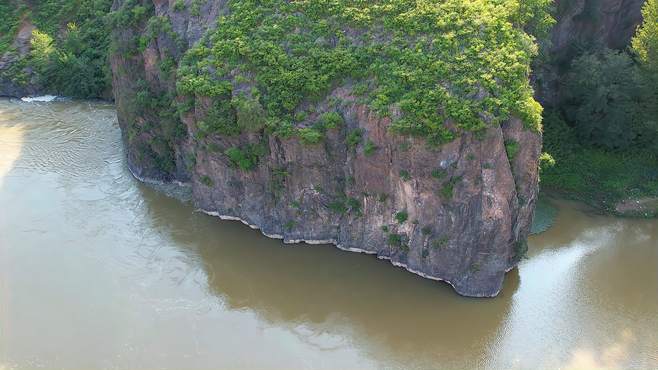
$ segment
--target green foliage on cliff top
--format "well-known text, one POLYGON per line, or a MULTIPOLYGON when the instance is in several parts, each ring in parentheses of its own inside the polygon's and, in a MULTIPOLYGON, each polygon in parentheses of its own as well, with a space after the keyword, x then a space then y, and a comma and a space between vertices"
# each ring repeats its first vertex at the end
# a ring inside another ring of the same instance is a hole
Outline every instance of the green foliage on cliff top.
POLYGON ((259 99, 265 111, 269 130, 276 133, 283 127, 287 134, 296 123, 295 116, 307 101, 321 101, 335 85, 361 86, 370 107, 382 116, 391 116, 393 120, 390 129, 395 132, 425 137, 433 145, 451 140, 455 134, 444 125, 447 120, 453 120, 457 127, 466 130, 480 130, 489 123, 497 124, 514 114, 521 117, 529 127, 540 129, 541 107, 534 100, 528 81, 531 60, 537 53, 534 37, 523 31, 546 32, 552 21, 548 13, 549 0, 376 0, 306 0, 291 2, 281 0, 247 1, 229 0, 230 13, 218 19, 218 26, 184 56, 178 72, 178 91, 183 94, 216 97, 229 95, 237 87, 236 76, 258 90, 259 99))

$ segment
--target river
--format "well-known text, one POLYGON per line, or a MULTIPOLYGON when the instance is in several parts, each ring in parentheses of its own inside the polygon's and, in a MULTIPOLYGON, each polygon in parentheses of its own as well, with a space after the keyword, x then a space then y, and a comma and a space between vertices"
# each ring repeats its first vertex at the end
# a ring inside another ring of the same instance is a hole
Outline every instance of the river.
POLYGON ((492 299, 471 299, 458 296, 447 284, 426 280, 370 256, 340 251, 330 246, 285 245, 239 223, 221 220, 195 211, 192 206, 166 196, 136 181, 127 170, 113 105, 90 102, 28 102, 0 99, 0 369, 220 369, 425 369, 658 368, 658 221, 622 219, 598 215, 577 203, 550 200, 559 209, 554 227, 529 239, 529 258, 508 274, 501 295, 492 299))

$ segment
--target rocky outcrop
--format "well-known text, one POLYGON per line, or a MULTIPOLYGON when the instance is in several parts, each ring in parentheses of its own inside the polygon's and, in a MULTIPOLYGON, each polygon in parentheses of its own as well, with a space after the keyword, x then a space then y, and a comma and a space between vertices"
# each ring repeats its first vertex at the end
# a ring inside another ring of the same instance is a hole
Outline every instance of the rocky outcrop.
MULTIPOLYGON (((461 294, 472 296, 494 296, 500 290, 504 273, 515 265, 515 246, 526 238, 536 196, 537 167, 536 162, 540 147, 540 136, 523 129, 519 121, 510 122, 503 127, 490 128, 481 139, 468 133, 437 151, 427 149, 422 141, 393 137, 387 133, 388 121, 378 117, 357 103, 349 103, 341 109, 347 123, 345 128, 331 132, 325 143, 312 147, 305 146, 297 140, 266 139, 269 153, 254 172, 245 172, 235 169, 224 156, 189 146, 187 150, 196 150, 197 162, 192 179, 193 196, 200 208, 209 213, 242 220, 261 229, 266 235, 281 238, 288 242, 310 241, 335 244, 343 249, 374 254, 425 277, 448 281, 461 294), (375 154, 366 157, 361 148, 351 152, 345 145, 345 131, 360 127, 378 148, 375 154), (505 149, 505 140, 527 140, 510 165, 505 149), (346 203, 343 211, 332 209, 332 205, 350 198, 358 207, 346 203), (397 212, 404 212, 408 219, 402 223, 396 219, 397 212), (441 171, 443 178, 432 176, 433 171, 441 171)), ((236 142, 259 142, 263 137, 249 136, 232 139, 236 142)), ((191 116, 186 124, 193 131, 194 120, 191 116)), ((227 145, 218 138, 216 145, 227 145)))
MULTIPOLYGON (((349 85, 335 88, 320 106, 329 101, 341 101, 337 109, 345 124, 328 130, 324 141, 314 145, 302 144, 298 138, 285 138, 259 133, 246 133, 236 136, 213 135, 199 138, 199 125, 212 101, 198 97, 193 110, 180 116, 185 133, 180 139, 158 146, 150 145, 163 129, 151 123, 159 115, 148 109, 134 109, 136 82, 141 80, 153 94, 179 100, 172 80, 157 67, 168 54, 177 58, 204 34, 200 31, 214 26, 216 15, 226 11, 222 0, 205 3, 196 17, 189 10, 173 11, 173 2, 154 1, 155 16, 169 18, 174 34, 161 33, 138 55, 113 54, 111 58, 118 115, 128 147, 129 164, 136 176, 167 181, 183 181, 191 185, 194 203, 202 211, 226 219, 239 220, 285 242, 332 243, 342 249, 372 254, 424 277, 448 282, 462 295, 491 298, 500 292, 505 273, 514 267, 523 253, 537 195, 538 170, 537 163, 541 147, 541 135, 524 127, 520 120, 513 119, 478 134, 464 132, 453 141, 438 148, 430 148, 423 139, 391 134, 388 129, 391 119, 379 117, 353 96, 349 85), (264 149, 254 170, 240 170, 224 153, 224 149, 259 145, 264 149), (346 135, 358 128, 371 147, 367 153, 363 143, 353 148, 346 145, 346 135), (169 150, 174 169, 166 170, 160 164, 169 150)), ((127 29, 116 32, 116 38, 133 40, 136 36, 127 29)), ((114 9, 121 7, 121 1, 116 0, 114 9)))

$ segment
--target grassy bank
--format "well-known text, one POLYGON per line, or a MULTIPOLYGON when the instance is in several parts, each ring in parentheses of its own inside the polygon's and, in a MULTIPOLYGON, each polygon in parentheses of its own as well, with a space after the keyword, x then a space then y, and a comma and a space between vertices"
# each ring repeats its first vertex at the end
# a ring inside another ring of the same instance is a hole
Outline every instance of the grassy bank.
MULTIPOLYGON (((567 125, 557 114, 548 113, 544 123, 544 150, 552 155, 556 161, 555 166, 543 169, 541 177, 541 187, 543 191, 556 192, 568 198, 581 200, 606 212, 617 213, 616 205, 625 200, 633 199, 654 198, 658 197, 658 158, 657 151, 648 145, 636 146, 623 150, 611 150, 581 145, 577 139, 575 130, 567 125)), ((658 216, 658 209, 652 213, 638 212, 638 216, 658 216)))

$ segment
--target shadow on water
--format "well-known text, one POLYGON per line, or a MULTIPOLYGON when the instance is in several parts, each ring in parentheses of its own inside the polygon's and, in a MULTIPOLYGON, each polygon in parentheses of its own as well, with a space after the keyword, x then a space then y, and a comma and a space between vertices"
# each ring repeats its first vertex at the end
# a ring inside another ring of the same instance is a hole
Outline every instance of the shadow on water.
MULTIPOLYGON (((519 285, 518 270, 508 273, 502 293, 494 299, 471 299, 458 296, 448 284, 424 279, 371 256, 341 251, 330 245, 286 245, 240 223, 224 221, 196 212, 191 205, 182 203, 131 179, 122 158, 115 153, 122 153, 114 123, 106 133, 104 124, 85 125, 77 116, 75 124, 67 124, 67 115, 94 114, 83 102, 44 105, 11 105, 16 117, 4 117, 5 123, 29 118, 32 122, 21 125, 21 146, 6 173, 16 176, 25 168, 25 178, 36 175, 57 178, 34 187, 32 193, 48 197, 37 190, 42 186, 45 192, 49 186, 67 193, 49 196, 60 201, 57 205, 39 207, 56 213, 46 227, 57 234, 56 240, 79 244, 93 242, 97 247, 90 249, 108 264, 117 263, 99 248, 112 246, 107 235, 117 231, 113 239, 122 248, 116 248, 119 262, 134 264, 124 269, 141 271, 154 263, 152 258, 170 258, 172 254, 155 248, 148 258, 138 259, 146 239, 150 245, 162 243, 190 257, 185 263, 198 265, 204 272, 206 293, 219 299, 227 310, 253 313, 269 326, 285 328, 301 338, 320 333, 339 336, 381 363, 397 363, 397 367, 414 364, 425 369, 439 359, 443 364, 474 365, 483 360, 489 346, 501 329, 501 324, 509 313, 513 296, 519 285), (135 218, 132 226, 126 226, 124 218, 135 218), (49 127, 38 127, 41 120, 49 127), (102 132, 81 132, 86 130, 98 130, 102 132)), ((17 203, 23 205, 49 201, 41 198, 26 198, 17 203)), ((16 193, 23 179, 13 184, 8 193, 16 193)), ((136 279, 151 279, 140 272, 132 277, 136 279)), ((39 219, 32 214, 24 216, 25 220, 39 219)), ((84 281, 85 276, 75 276, 75 280, 84 281)), ((166 294, 177 294, 175 287, 166 294)))
POLYGON ((421 360, 424 356, 464 362, 465 357, 479 362, 478 354, 484 355, 488 343, 498 332, 501 322, 509 312, 512 297, 519 285, 518 269, 508 273, 502 293, 494 299, 474 299, 458 296, 449 285, 421 278, 370 256, 341 251, 330 245, 285 244, 268 238, 238 222, 228 222, 193 211, 190 207, 141 185, 143 197, 153 219, 157 221, 161 229, 170 231, 175 244, 199 255, 208 277, 208 288, 213 294, 222 298, 231 310, 253 310, 263 319, 272 324, 293 327, 300 325, 312 325, 315 329, 338 330, 350 333, 354 340, 367 347, 373 344, 382 347, 375 350, 379 354, 389 354, 402 360, 421 360))

